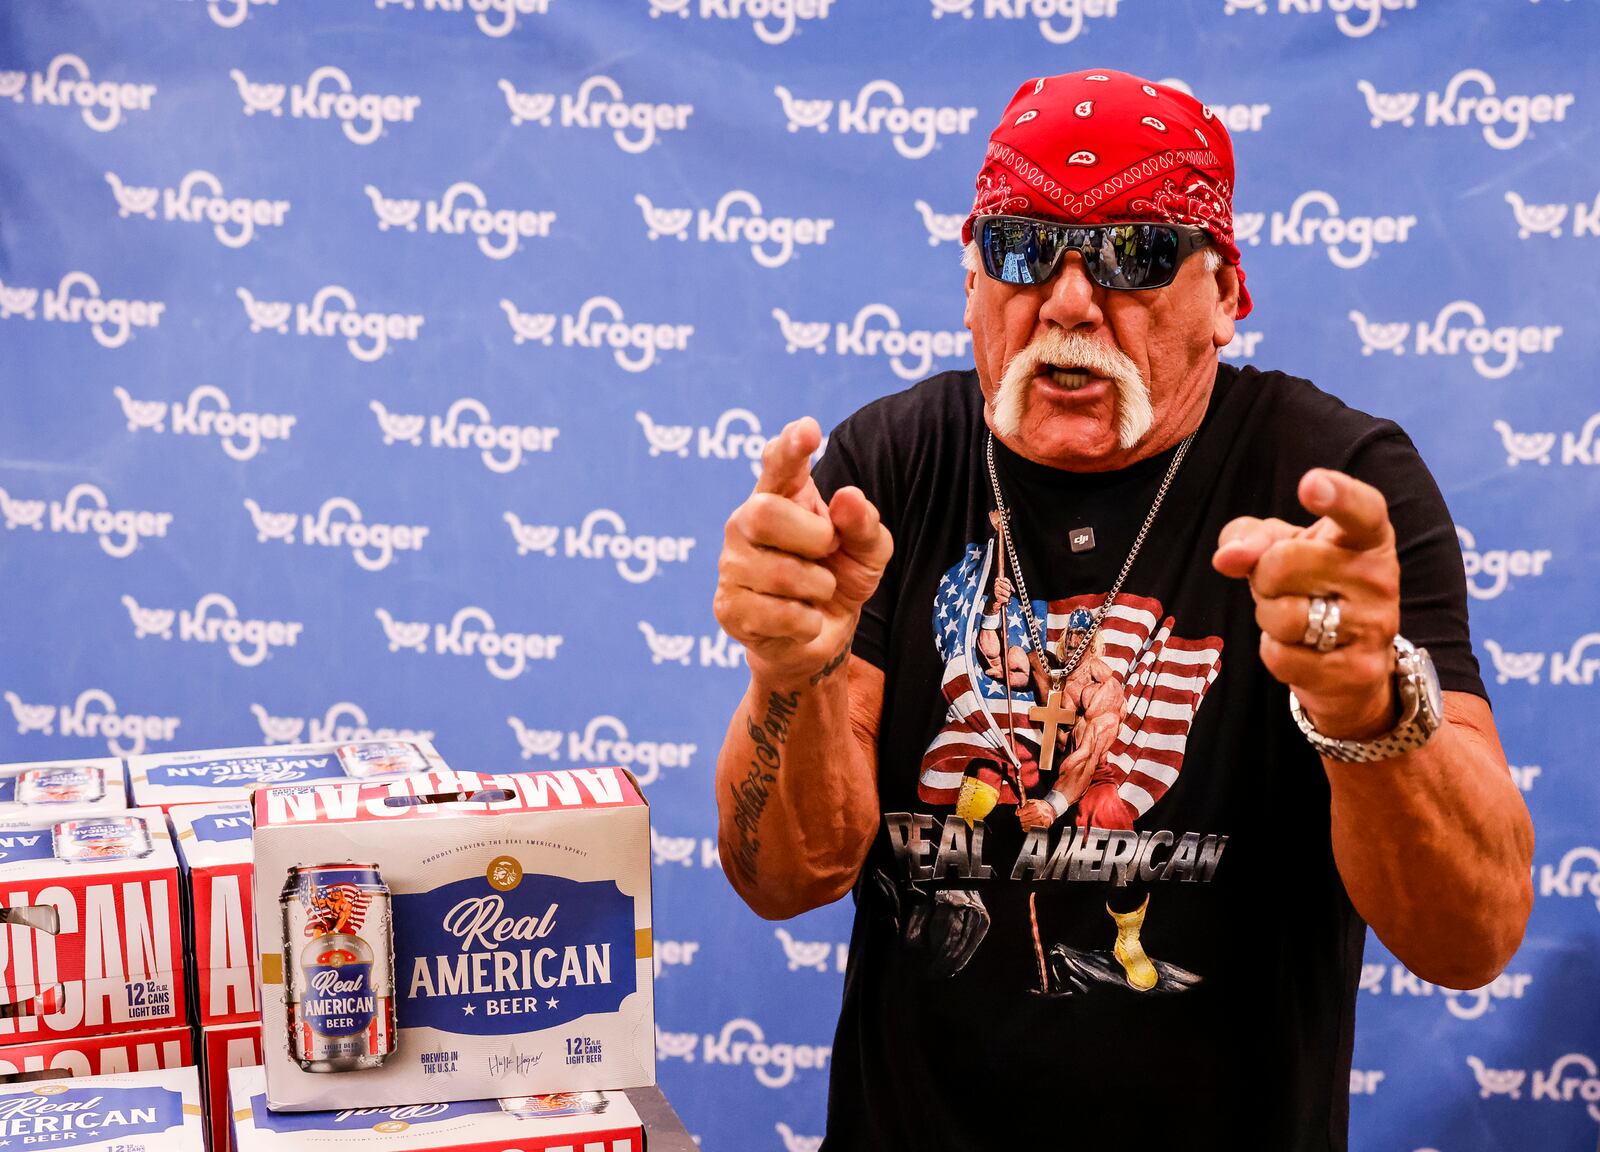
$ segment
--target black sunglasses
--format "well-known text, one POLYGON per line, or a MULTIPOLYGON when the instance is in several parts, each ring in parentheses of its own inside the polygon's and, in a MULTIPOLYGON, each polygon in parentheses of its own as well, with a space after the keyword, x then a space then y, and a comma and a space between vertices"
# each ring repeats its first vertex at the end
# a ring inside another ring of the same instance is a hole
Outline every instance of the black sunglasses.
POLYGON ((987 276, 1014 285, 1043 284, 1056 274, 1066 253, 1079 252, 1091 281, 1102 287, 1119 290, 1138 290, 1164 287, 1172 282, 1183 259, 1209 245, 1209 234, 1199 227, 1163 223, 1133 222, 1092 226, 1056 223, 1015 216, 980 216, 975 222, 974 230, 987 276))

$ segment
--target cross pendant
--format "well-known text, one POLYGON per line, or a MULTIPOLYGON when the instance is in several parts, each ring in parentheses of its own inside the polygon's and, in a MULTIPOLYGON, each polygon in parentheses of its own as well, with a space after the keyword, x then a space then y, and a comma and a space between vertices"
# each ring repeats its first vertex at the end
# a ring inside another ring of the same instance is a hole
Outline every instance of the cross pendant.
POLYGON ((1029 710, 1029 718, 1043 724, 1040 748, 1040 771, 1047 774, 1052 771, 1057 744, 1058 729, 1064 726, 1070 729, 1077 717, 1076 708, 1064 698, 1063 689, 1059 684, 1053 683, 1044 705, 1034 705, 1029 710))

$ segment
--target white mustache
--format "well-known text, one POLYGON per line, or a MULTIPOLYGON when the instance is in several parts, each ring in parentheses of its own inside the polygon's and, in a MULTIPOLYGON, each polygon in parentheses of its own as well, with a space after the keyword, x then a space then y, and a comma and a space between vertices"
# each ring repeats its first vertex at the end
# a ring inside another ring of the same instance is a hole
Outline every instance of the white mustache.
POLYGON ((1116 387, 1119 444, 1125 450, 1131 448, 1147 433, 1154 419, 1148 389, 1136 365, 1125 354, 1074 332, 1050 328, 1016 353, 1008 363, 995 398, 993 416, 997 430, 1003 437, 1019 434, 1025 403, 1034 376, 1046 367, 1075 368, 1112 381, 1116 387))

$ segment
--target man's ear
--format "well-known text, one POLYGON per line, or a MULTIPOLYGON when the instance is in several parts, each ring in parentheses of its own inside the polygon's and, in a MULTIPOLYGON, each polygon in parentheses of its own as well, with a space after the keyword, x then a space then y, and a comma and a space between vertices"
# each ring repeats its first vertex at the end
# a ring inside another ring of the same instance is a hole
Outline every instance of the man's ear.
POLYGON ((965 297, 963 322, 965 327, 970 330, 972 326, 972 299, 976 281, 976 271, 966 271, 964 278, 964 287, 965 297))
POLYGON ((1223 262, 1214 273, 1218 294, 1214 312, 1213 345, 1220 348, 1231 342, 1235 333, 1235 321, 1240 302, 1240 282, 1237 266, 1223 262))

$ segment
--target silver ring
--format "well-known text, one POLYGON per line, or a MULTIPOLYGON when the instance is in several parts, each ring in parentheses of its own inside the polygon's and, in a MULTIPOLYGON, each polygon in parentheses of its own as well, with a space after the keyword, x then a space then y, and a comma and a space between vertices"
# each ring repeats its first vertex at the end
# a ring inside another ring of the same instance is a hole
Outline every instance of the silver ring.
POLYGON ((1336 647, 1338 639, 1338 631, 1341 615, 1340 602, 1334 597, 1328 604, 1326 614, 1322 622, 1321 632, 1317 640, 1316 649, 1320 654, 1331 651, 1336 647))
POLYGON ((1327 599, 1319 596, 1311 598, 1308 613, 1307 624, 1301 642, 1304 646, 1315 647, 1320 643, 1323 633, 1323 623, 1328 613, 1329 603, 1327 599))

